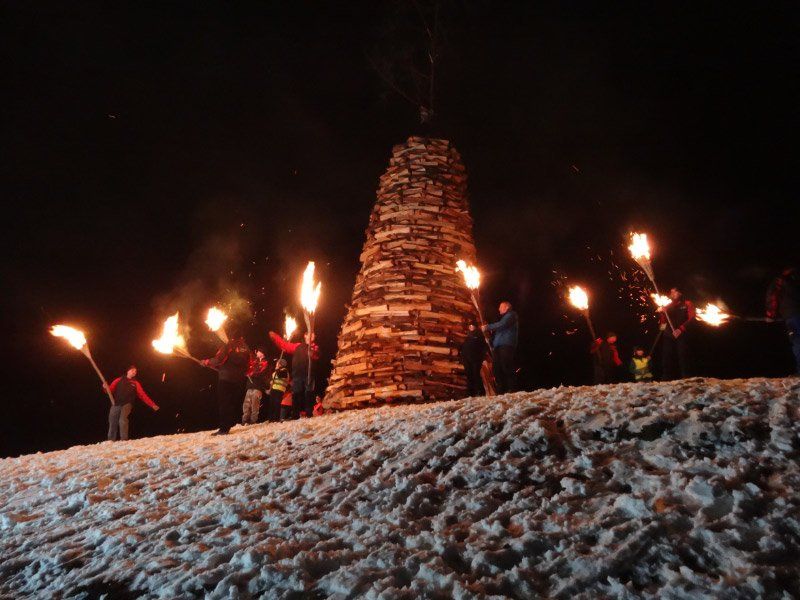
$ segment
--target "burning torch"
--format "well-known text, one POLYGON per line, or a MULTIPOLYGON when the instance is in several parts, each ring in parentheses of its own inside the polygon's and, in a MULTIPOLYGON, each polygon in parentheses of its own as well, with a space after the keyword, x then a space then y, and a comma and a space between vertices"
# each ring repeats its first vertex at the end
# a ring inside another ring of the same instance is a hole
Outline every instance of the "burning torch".
MULTIPOLYGON (((654 293, 650 295, 658 309, 663 311, 672 301, 670 297, 660 294, 654 293)), ((663 329, 659 329, 647 355, 651 357, 663 333, 663 329)))
POLYGON ((313 261, 309 261, 303 275, 301 290, 301 304, 303 308, 308 334, 308 354, 307 389, 311 388, 311 377, 312 349, 314 329, 314 315, 321 292, 321 282, 317 282, 314 286, 314 277, 315 265, 313 261))
POLYGON ((216 307, 213 307, 208 310, 207 318, 205 322, 211 331, 216 333, 219 338, 223 343, 228 344, 229 339, 223 327, 224 322, 228 319, 228 315, 216 307))
POLYGON ((569 302, 576 308, 581 311, 586 320, 593 342, 597 339, 594 327, 589 312, 589 301, 587 292, 581 286, 573 286, 569 288, 568 295, 569 302))
POLYGON ((718 327, 728 322, 729 319, 734 318, 734 316, 726 312, 718 305, 708 303, 703 307, 696 310, 696 318, 700 321, 714 327, 718 327))
POLYGON ((479 287, 480 283, 480 273, 476 266, 469 265, 463 260, 458 260, 456 270, 462 273, 465 285, 469 291, 472 302, 476 310, 479 320, 480 327, 491 355, 493 359, 493 350, 488 333, 485 329, 486 324, 479 304, 476 295, 476 291, 479 287))
POLYGON ((206 366, 199 360, 188 353, 184 337, 179 332, 179 313, 177 312, 165 320, 160 337, 152 341, 153 348, 160 353, 169 355, 173 354, 189 359, 202 366, 206 366))
MULTIPOLYGON (((284 330, 284 339, 289 342, 297 328, 297 323, 295 319, 286 313, 285 317, 284 330)), ((284 350, 282 350, 278 360, 282 359, 284 355, 284 350)))
POLYGON ((50 333, 55 336, 64 338, 69 344, 82 353, 89 361, 102 383, 104 389, 110 401, 112 406, 115 405, 115 401, 104 376, 91 355, 87 340, 84 333, 81 331, 65 325, 55 325, 51 328, 50 333))
MULTIPOLYGON (((646 233, 631 233, 631 243, 628 247, 632 257, 645 273, 652 283, 657 296, 661 298, 666 298, 665 296, 661 296, 655 279, 651 261, 651 252, 646 233)), ((674 327, 668 314, 665 307, 661 307, 672 332, 674 332, 674 327)))

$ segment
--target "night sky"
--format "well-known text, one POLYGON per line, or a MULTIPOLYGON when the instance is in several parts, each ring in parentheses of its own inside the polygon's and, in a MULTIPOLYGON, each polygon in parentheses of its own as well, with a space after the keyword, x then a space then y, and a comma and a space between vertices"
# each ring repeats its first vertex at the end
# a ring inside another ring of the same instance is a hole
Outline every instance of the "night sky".
MULTIPOLYGON (((323 289, 317 325, 327 367, 350 295, 377 183, 394 145, 412 134, 433 134, 453 140, 467 166, 486 313, 495 319, 497 301, 508 298, 521 314, 519 363, 525 388, 589 382, 586 326, 564 305, 562 281, 587 285, 598 330, 616 329, 625 356, 633 344, 653 341, 653 321, 631 297, 639 296, 624 237, 633 227, 647 231, 655 243, 655 272, 664 288, 677 284, 697 303, 723 299, 736 315, 762 316, 765 287, 781 268, 798 260, 797 197, 798 15, 795 3, 754 3, 744 8, 716 3, 527 3, 453 2, 442 15, 448 35, 438 72, 436 118, 431 128, 419 126, 416 108, 383 85, 367 58, 409 12, 392 3, 241 2, 81 3, 5 2, 0 23, 4 89, 2 104, 4 365, 0 456, 103 440, 108 404, 86 359, 46 333, 51 324, 63 321, 86 329, 93 353, 110 379, 135 361, 144 387, 164 410, 155 414, 139 403, 133 416, 133 436, 214 427, 213 375, 182 359, 157 356, 149 346, 165 317, 181 307, 193 327, 189 348, 199 357, 211 356, 217 345, 202 323, 203 312, 214 302, 232 302, 252 344, 266 343, 268 329, 280 329, 284 306, 296 311, 299 278, 307 259, 316 260, 323 289)), ((793 363, 781 326, 739 322, 717 331, 699 325, 692 336, 696 374, 722 377, 788 374, 793 363)))

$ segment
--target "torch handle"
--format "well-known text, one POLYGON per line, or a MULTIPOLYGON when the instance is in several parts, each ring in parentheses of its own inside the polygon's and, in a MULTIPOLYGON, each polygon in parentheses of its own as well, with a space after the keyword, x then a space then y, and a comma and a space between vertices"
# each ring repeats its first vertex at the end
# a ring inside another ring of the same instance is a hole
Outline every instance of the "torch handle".
POLYGON ((175 353, 180 356, 188 359, 203 367, 218 371, 218 369, 205 364, 202 361, 191 355, 185 350, 181 348, 175 348, 175 353))
POLYGON ((112 406, 115 405, 115 400, 110 390, 106 379, 91 355, 89 348, 87 343, 81 350, 87 358, 97 374, 101 381, 104 389, 110 401, 112 406))
POLYGON ((219 326, 221 327, 215 331, 217 332, 215 332, 221 341, 226 344, 230 341, 227 334, 223 327, 219 326))
POLYGON ((647 355, 648 357, 652 356, 653 353, 662 335, 664 330, 659 330, 659 331, 647 355))
POLYGON ((597 337, 594 326, 589 313, 588 309, 584 311, 584 316, 586 320, 593 342, 597 339, 597 337))
POLYGON ((306 395, 311 386, 312 372, 312 359, 313 353, 312 349, 314 325, 314 314, 304 311, 304 316, 306 321, 308 332, 307 355, 307 370, 306 395))
POLYGON ((488 332, 484 330, 485 322, 481 309, 476 297, 472 291, 470 291, 470 295, 477 312, 479 320, 480 328, 483 335, 493 361, 494 357, 493 350, 490 338, 488 332))

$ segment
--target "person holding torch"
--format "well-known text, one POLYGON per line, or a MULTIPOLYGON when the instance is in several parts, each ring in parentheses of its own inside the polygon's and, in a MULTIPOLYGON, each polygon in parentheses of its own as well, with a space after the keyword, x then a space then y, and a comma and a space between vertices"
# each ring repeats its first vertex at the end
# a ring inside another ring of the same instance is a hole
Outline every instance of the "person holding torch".
POLYGON ((514 357, 518 341, 518 333, 519 327, 517 314, 513 309, 511 303, 507 301, 502 301, 498 309, 501 318, 493 323, 483 326, 483 330, 492 333, 491 345, 494 359, 494 373, 497 385, 497 392, 501 394, 516 391, 516 373, 514 367, 514 357))
POLYGON ((692 302, 684 298, 682 292, 676 286, 669 291, 670 304, 658 308, 660 324, 660 328, 663 333, 662 352, 662 380, 671 380, 679 378, 685 378, 689 376, 689 360, 688 343, 686 335, 687 329, 695 319, 696 315, 695 307, 692 302), (670 324, 670 331, 666 331, 670 324))
MULTIPOLYGON (((219 349, 214 357, 201 361, 204 366, 213 368, 218 371, 218 379, 217 390, 219 429, 211 435, 226 435, 239 419, 239 411, 244 395, 248 369, 250 365, 250 351, 242 336, 235 331, 231 331, 231 336, 225 335, 225 342, 219 349)), ((211 331, 216 331, 210 324, 211 331)))

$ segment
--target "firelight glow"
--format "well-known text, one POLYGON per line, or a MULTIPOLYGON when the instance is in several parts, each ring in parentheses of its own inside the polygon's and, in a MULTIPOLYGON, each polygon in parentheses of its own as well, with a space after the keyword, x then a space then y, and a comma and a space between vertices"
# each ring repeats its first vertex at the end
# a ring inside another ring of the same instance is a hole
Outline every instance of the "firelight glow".
POLYGON ((580 310, 586 311, 589 307, 588 294, 581 286, 572 286, 569 290, 569 300, 572 305, 580 310))
POLYGON ((465 284, 468 289, 473 290, 478 288, 480 284, 480 273, 476 266, 469 265, 463 260, 458 260, 456 270, 462 272, 465 284))
POLYGON ((671 299, 667 296, 654 293, 650 295, 658 308, 664 308, 672 303, 671 299))
POLYGON ((628 247, 634 260, 639 261, 641 260, 650 261, 650 247, 646 233, 631 233, 631 243, 628 247))
POLYGON ((315 287, 314 282, 315 262, 309 261, 303 275, 301 290, 301 304, 306 313, 311 314, 315 312, 321 292, 321 282, 317 282, 315 287))
POLYGON ((216 307, 213 307, 208 310, 207 318, 205 322, 211 331, 215 332, 219 331, 222 326, 229 316, 216 307))
POLYGON ((697 309, 696 316, 698 320, 712 326, 717 327, 727 322, 731 318, 730 314, 726 312, 720 307, 714 304, 708 303, 703 307, 697 309))
POLYGON ((69 326, 58 324, 60 325, 54 325, 49 332, 54 336, 63 338, 77 350, 81 350, 87 345, 85 334, 81 331, 69 326))
POLYGON ((297 328, 297 324, 296 320, 292 317, 286 314, 285 319, 285 339, 290 340, 297 328))
POLYGON ((185 348, 185 340, 179 333, 179 313, 177 312, 165 320, 160 338, 151 341, 153 346, 158 352, 165 354, 172 354, 176 347, 185 348))

